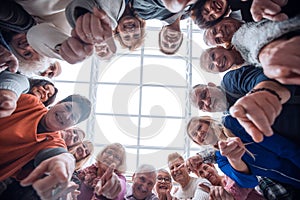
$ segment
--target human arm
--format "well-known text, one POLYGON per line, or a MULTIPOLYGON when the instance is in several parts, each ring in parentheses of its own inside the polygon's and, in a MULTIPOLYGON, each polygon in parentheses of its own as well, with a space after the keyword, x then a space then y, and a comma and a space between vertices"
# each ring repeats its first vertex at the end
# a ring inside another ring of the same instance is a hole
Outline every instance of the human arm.
POLYGON ((226 156, 230 164, 235 170, 240 172, 243 173, 250 173, 250 171, 248 167, 245 162, 241 159, 244 154, 246 151, 245 147, 240 138, 238 137, 231 137, 233 138, 229 138, 225 141, 219 141, 218 144, 220 151, 220 152, 222 156, 226 156))
POLYGON ((22 93, 26 93, 27 92, 29 88, 29 84, 28 80, 24 75, 18 74, 13 73, 8 71, 4 71, 0 73, 0 117, 5 117, 9 116, 15 111, 17 104, 18 99, 22 93))
POLYGON ((254 20, 257 21, 263 20, 261 19, 264 18, 275 21, 282 21, 288 19, 288 17, 286 14, 282 13, 281 12, 281 7, 285 6, 288 2, 288 0, 263 0, 265 1, 257 0, 253 0, 250 11, 254 20))
POLYGON ((270 43, 263 47, 259 54, 259 59, 266 75, 270 78, 276 79, 278 81, 284 84, 295 84, 300 85, 300 69, 299 65, 300 61, 300 36, 296 36, 289 39, 282 39, 276 40, 270 43))
POLYGON ((47 159, 41 162, 25 179, 21 181, 21 186, 27 186, 32 185, 41 199, 57 199, 58 197, 68 195, 66 194, 75 190, 77 186, 69 181, 75 168, 75 160, 73 156, 69 153, 63 153, 58 155, 57 155, 47 159), (45 174, 49 174, 46 177, 45 174))

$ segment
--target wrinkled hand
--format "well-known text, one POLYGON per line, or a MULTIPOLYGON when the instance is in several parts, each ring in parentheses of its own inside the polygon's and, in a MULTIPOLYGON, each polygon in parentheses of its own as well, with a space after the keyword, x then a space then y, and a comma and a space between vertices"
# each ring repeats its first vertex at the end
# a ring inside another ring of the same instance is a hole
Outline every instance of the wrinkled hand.
POLYGON ((1 45, 0 46, 0 72, 6 70, 8 67, 9 71, 16 73, 18 69, 19 65, 17 58, 11 53, 11 52, 1 45))
POLYGON ((203 162, 203 158, 201 156, 197 155, 191 157, 186 160, 185 165, 189 171, 191 171, 197 175, 199 178, 200 174, 199 176, 199 171, 200 167, 203 162))
POLYGON ((112 38, 112 31, 110 23, 110 20, 106 13, 101 9, 94 7, 93 9, 93 13, 87 13, 79 17, 76 21, 75 30, 78 37, 84 42, 88 44, 94 44, 98 43, 99 44, 107 40, 112 38))
POLYGON ((62 44, 59 51, 60 54, 64 60, 71 64, 74 64, 82 61, 93 54, 93 45, 84 43, 84 42, 77 38, 75 33, 76 32, 72 31, 72 37, 70 37, 62 43, 62 44))
POLYGON ((203 184, 198 185, 211 196, 208 198, 211 200, 234 200, 234 197, 229 193, 221 186, 210 186, 210 187, 203 184))
POLYGON ((260 142, 263 140, 263 136, 271 136, 273 133, 271 126, 274 122, 276 118, 280 113, 282 108, 281 102, 277 98, 276 96, 266 91, 262 91, 254 93, 245 96, 239 99, 230 109, 230 114, 238 120, 240 124, 244 127, 246 131, 252 138, 256 142, 260 142))
POLYGON ((265 18, 274 21, 282 21, 288 19, 288 17, 286 14, 282 13, 281 12, 281 7, 285 6, 287 4, 288 0, 253 0, 250 11, 251 11, 252 16, 255 21, 259 21, 263 19, 261 18, 265 18))
POLYGON ((264 70, 264 74, 270 78, 275 79, 280 82, 284 84, 295 84, 300 85, 300 65, 299 67, 300 59, 300 36, 292 38, 288 40, 277 40, 270 43, 264 47, 261 51, 259 55, 259 59, 261 63, 264 70))
POLYGON ((110 199, 112 199, 116 198, 121 191, 121 184, 118 177, 114 172, 115 166, 114 162, 113 164, 110 165, 105 172, 98 182, 95 188, 95 192, 98 196, 102 195, 110 199))
POLYGON ((40 198, 44 200, 55 200, 61 197, 66 197, 66 194, 75 191, 78 186, 74 183, 70 182, 70 179, 75 169, 75 159, 71 154, 67 153, 63 153, 45 160, 38 165, 31 173, 28 177, 21 181, 21 185, 24 186, 32 185, 32 186, 36 191, 40 198), (56 192, 54 188, 58 188, 56 192), (46 177, 45 174, 49 174, 46 177))
POLYGON ((10 90, 0 89, 0 118, 4 117, 8 117, 9 116, 15 111, 17 104, 18 97, 17 96, 14 92, 10 90))
POLYGON ((239 137, 233 137, 229 138, 225 141, 219 141, 218 144, 220 151, 221 155, 227 157, 229 160, 234 161, 240 161, 246 150, 244 145, 239 137))

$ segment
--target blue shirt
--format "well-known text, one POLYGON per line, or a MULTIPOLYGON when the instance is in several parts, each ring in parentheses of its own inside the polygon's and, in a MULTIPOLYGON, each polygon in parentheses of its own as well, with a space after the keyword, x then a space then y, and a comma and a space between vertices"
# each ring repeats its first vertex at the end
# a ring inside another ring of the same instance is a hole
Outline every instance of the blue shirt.
POLYGON ((216 160, 220 169, 228 176, 232 179, 241 187, 252 188, 259 184, 256 176, 268 177, 280 182, 290 184, 296 188, 300 188, 300 147, 296 144, 281 136, 275 132, 271 137, 265 137, 263 141, 259 143, 254 142, 251 137, 239 123, 236 119, 228 115, 224 117, 224 126, 232 131, 233 134, 241 139, 243 143, 252 143, 245 147, 254 155, 255 159, 253 159, 247 152, 242 156, 242 160, 246 163, 250 170, 250 174, 241 173, 232 168, 227 158, 221 155, 219 151, 216 152, 216 160))

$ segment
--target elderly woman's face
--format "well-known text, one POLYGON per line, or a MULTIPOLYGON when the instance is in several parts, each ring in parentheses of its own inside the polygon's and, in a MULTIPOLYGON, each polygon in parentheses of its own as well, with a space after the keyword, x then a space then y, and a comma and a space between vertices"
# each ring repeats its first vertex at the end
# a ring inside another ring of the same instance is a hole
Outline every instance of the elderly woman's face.
POLYGON ((209 49, 205 52, 203 54, 201 57, 201 63, 202 67, 206 68, 206 70, 213 73, 217 73, 226 71, 236 64, 236 61, 235 56, 231 50, 226 49, 222 47, 214 47, 216 48, 209 49))
POLYGON ((40 99, 40 101, 44 103, 45 102, 54 95, 55 91, 54 86, 50 84, 45 84, 47 85, 40 86, 36 86, 32 87, 31 91, 30 92, 39 99, 40 99))
POLYGON ((200 145, 207 145, 209 144, 214 145, 218 142, 218 138, 210 127, 210 123, 205 121, 199 120, 195 120, 191 122, 189 128, 188 127, 188 132, 189 136, 193 139, 193 141, 200 145))
POLYGON ((140 39, 141 40, 142 35, 141 34, 141 28, 140 21, 136 18, 131 16, 127 16, 120 19, 118 27, 117 27, 121 38, 124 44, 129 47, 130 46, 137 43, 140 39))
POLYGON ((122 149, 119 149, 119 148, 115 146, 111 146, 111 147, 106 148, 103 152, 101 156, 99 161, 107 166, 109 166, 114 163, 116 165, 116 169, 121 164, 123 159, 122 157, 123 153, 122 149))
POLYGON ((205 3, 201 12, 202 15, 206 22, 207 21, 213 21, 221 17, 226 11, 228 7, 228 0, 207 0, 205 3))
POLYGON ((171 177, 169 173, 163 172, 162 171, 157 173, 157 179, 155 187, 156 191, 158 194, 161 193, 166 193, 168 190, 170 193, 172 186, 172 181, 171 177))

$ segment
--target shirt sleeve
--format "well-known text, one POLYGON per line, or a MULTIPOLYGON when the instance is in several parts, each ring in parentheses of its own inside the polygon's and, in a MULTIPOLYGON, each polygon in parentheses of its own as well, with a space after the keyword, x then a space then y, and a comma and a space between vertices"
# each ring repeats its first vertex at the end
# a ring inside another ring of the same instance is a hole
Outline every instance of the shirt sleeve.
POLYGON ((53 157, 60 154, 64 153, 68 153, 68 152, 65 148, 59 147, 57 148, 52 148, 41 150, 37 155, 34 160, 34 166, 38 166, 41 162, 51 157, 53 157))
POLYGON ((217 151, 216 154, 216 158, 218 165, 218 166, 223 172, 225 174, 228 176, 238 184, 238 186, 245 188, 253 188, 258 185, 258 181, 256 176, 252 174, 247 174, 236 171, 230 164, 227 158, 221 155, 219 151, 217 151))
POLYGON ((14 73, 4 70, 6 71, 1 72, 0 75, 0 89, 4 89, 13 91, 17 96, 19 98, 22 93, 27 93, 29 89, 29 82, 26 76, 19 74, 14 73))

